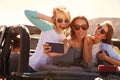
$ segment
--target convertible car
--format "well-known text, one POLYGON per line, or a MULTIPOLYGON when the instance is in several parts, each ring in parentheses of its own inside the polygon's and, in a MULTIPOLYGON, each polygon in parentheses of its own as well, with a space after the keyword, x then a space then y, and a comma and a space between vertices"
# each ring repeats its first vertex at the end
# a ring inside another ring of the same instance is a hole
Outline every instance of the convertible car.
MULTIPOLYGON (((82 68, 78 66, 76 67, 61 67, 61 66, 47 69, 46 67, 44 70, 40 70, 39 72, 29 73, 28 70, 28 66, 29 58, 34 52, 37 42, 38 38, 34 37, 35 33, 30 31, 34 30, 33 29, 37 30, 38 34, 40 33, 40 30, 35 28, 36 27, 24 25, 20 25, 8 27, 4 25, 0 27, 0 80, 120 80, 119 75, 120 77, 120 73, 118 72, 100 72, 99 70, 96 72, 92 71, 90 72, 86 72, 82 70, 79 69, 82 68), (18 67, 16 72, 11 72, 13 73, 8 74, 9 64, 9 59, 11 51, 13 44, 12 46, 12 41, 15 36, 19 34, 20 36, 20 56, 18 58, 18 67)), ((117 47, 119 51, 120 47, 120 41, 115 39, 114 41, 113 39, 113 45, 117 47)), ((49 67, 51 65, 45 65, 49 67)), ((39 35, 38 36, 39 38, 39 35)))

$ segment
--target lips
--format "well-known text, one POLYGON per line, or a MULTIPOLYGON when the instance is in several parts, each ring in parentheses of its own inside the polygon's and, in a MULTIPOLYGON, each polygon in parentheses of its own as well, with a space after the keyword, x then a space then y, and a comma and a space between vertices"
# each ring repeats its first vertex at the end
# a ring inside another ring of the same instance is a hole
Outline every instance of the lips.
POLYGON ((82 37, 84 36, 84 32, 81 32, 77 33, 77 36, 82 37))
POLYGON ((66 29, 66 26, 58 26, 62 29, 66 29))
POLYGON ((79 35, 83 35, 83 32, 80 32, 79 35))

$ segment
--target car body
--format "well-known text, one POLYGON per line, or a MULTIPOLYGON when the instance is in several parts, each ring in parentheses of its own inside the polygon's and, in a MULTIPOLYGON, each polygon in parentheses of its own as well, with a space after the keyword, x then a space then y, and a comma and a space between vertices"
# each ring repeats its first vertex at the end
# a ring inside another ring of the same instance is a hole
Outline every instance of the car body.
MULTIPOLYGON (((0 74, 3 79, 6 78, 8 80, 40 80, 38 79, 45 80, 78 80, 86 80, 103 79, 107 79, 111 80, 116 79, 114 80, 120 79, 119 77, 120 73, 103 73, 106 75, 100 75, 102 74, 98 71, 99 72, 89 72, 81 71, 78 69, 82 68, 78 66, 77 68, 72 66, 71 70, 70 67, 59 67, 59 65, 56 69, 54 68, 50 68, 45 70, 39 71, 41 72, 28 73, 29 64, 28 66, 29 59, 29 55, 30 56, 33 54, 38 41, 39 36, 40 32, 40 30, 38 29, 34 29, 38 31, 37 35, 38 37, 33 37, 37 33, 33 33, 32 30, 34 30, 29 28, 35 28, 34 26, 22 25, 18 25, 16 26, 12 26, 8 27, 6 26, 2 26, 1 31, 2 29, 0 40, 0 52, 1 50, 0 57, 0 74), (9 67, 8 63, 11 50, 12 45, 11 43, 12 37, 13 39, 15 35, 20 34, 21 38, 20 42, 20 46, 21 50, 20 49, 20 54, 18 62, 18 71, 14 72, 13 72, 10 74, 8 74, 8 67, 9 67)), ((113 40, 113 44, 116 46, 120 49, 120 41, 118 40, 113 40)), ((49 67, 51 65, 45 65, 49 67)))

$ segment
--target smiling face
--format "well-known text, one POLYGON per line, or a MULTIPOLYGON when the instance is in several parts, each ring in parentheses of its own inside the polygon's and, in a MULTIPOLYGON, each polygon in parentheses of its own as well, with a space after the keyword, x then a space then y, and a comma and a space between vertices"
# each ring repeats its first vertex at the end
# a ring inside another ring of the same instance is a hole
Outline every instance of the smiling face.
POLYGON ((59 32, 63 31, 68 28, 68 26, 70 23, 71 19, 69 11, 64 7, 57 7, 59 8, 55 8, 53 11, 53 15, 52 19, 55 26, 54 27, 57 32, 59 32))
POLYGON ((105 43, 110 44, 112 43, 112 39, 114 32, 113 26, 111 22, 109 21, 105 21, 101 23, 98 27, 98 29, 97 27, 94 33, 94 38, 99 41, 101 41, 105 43))
POLYGON ((66 27, 67 29, 70 22, 70 19, 68 17, 61 13, 60 13, 56 15, 55 24, 56 24, 56 28, 58 31, 62 31, 66 29, 66 27))
POLYGON ((94 33, 94 37, 100 40, 105 39, 106 39, 106 35, 108 31, 108 26, 105 24, 101 24, 100 26, 99 24, 94 33))
POLYGON ((82 19, 79 19, 75 21, 75 26, 73 26, 74 28, 73 27, 76 37, 80 38, 84 38, 87 33, 87 27, 88 29, 86 21, 82 19), (77 26, 76 27, 76 25, 77 25, 77 26))
POLYGON ((73 39, 77 38, 82 39, 87 35, 87 31, 89 27, 89 26, 88 22, 86 18, 82 16, 77 16, 79 17, 74 18, 70 25, 71 27, 71 38, 73 39))

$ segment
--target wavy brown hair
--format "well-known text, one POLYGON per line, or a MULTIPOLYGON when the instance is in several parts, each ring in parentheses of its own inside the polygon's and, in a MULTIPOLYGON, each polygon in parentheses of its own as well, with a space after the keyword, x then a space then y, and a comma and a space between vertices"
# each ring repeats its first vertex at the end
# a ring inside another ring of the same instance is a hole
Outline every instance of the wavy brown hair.
POLYGON ((112 22, 106 21, 103 23, 106 24, 108 28, 108 32, 106 34, 106 39, 104 39, 101 41, 108 44, 112 44, 112 39, 114 32, 113 25, 110 23, 112 22))

